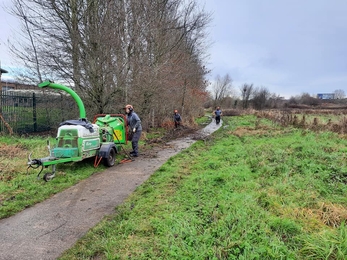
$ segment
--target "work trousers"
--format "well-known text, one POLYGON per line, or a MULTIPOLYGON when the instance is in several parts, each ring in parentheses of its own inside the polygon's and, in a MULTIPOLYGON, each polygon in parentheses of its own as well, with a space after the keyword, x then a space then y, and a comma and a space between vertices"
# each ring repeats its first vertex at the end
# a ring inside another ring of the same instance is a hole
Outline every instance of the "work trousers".
POLYGON ((140 131, 137 131, 133 134, 132 139, 132 145, 133 153, 136 155, 138 155, 138 143, 140 139, 142 131, 143 130, 138 130, 140 131))
POLYGON ((216 122, 216 124, 219 124, 220 122, 221 117, 220 116, 216 116, 215 118, 216 122))

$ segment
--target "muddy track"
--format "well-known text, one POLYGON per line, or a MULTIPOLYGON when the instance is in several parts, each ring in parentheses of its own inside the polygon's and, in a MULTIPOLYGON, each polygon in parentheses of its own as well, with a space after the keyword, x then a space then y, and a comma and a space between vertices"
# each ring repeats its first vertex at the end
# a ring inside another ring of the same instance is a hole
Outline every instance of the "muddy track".
POLYGON ((169 142, 162 146, 152 149, 150 155, 142 155, 129 163, 124 163, 95 174, 88 178, 47 200, 6 219, 0 220, 0 260, 25 259, 55 259, 72 246, 91 228, 101 221, 104 216, 113 214, 116 206, 120 204, 155 171, 172 156, 187 148, 197 140, 206 138, 221 126, 212 122, 203 129, 195 133, 169 142))

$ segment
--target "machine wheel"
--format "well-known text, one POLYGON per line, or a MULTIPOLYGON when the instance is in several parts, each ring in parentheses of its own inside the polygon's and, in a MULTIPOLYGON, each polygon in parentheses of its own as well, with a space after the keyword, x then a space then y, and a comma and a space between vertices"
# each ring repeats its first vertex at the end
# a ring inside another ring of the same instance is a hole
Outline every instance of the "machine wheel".
POLYGON ((44 173, 43 179, 47 182, 51 180, 55 177, 55 174, 53 173, 46 173, 45 175, 44 173))
POLYGON ((115 162, 116 153, 114 148, 111 148, 111 149, 107 158, 104 158, 103 161, 104 165, 110 167, 114 166, 115 162))

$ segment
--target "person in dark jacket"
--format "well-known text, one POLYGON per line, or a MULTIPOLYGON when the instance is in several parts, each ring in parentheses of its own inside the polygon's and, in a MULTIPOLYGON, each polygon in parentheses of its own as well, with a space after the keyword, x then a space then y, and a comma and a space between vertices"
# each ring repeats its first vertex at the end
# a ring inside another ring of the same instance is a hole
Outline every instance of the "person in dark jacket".
POLYGON ((130 156, 137 157, 138 157, 139 153, 138 144, 140 137, 141 137, 142 129, 141 121, 139 117, 134 111, 133 106, 129 104, 125 106, 125 110, 126 114, 127 124, 130 128, 132 136, 131 140, 132 144, 132 149, 134 149, 130 152, 130 156))
POLYGON ((173 121, 174 119, 175 128, 176 128, 181 125, 182 119, 179 113, 178 114, 178 110, 174 110, 173 121))
POLYGON ((222 112, 220 108, 221 107, 216 107, 216 110, 214 112, 216 123, 217 124, 221 123, 220 122, 221 116, 222 116, 222 112))

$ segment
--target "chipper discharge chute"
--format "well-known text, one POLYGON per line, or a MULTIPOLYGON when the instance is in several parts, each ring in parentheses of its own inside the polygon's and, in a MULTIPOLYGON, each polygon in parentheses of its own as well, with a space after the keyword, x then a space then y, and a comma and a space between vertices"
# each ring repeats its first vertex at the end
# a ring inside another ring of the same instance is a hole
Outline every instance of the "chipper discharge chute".
POLYGON ((46 181, 51 180, 55 175, 56 165, 60 163, 73 162, 80 161, 87 158, 95 157, 95 167, 103 160, 104 165, 111 167, 115 164, 115 159, 116 155, 121 149, 122 145, 127 143, 126 133, 127 129, 126 118, 120 114, 100 114, 95 116, 93 123, 89 122, 86 118, 85 108, 81 99, 73 90, 63 85, 58 84, 48 81, 39 84, 40 88, 48 87, 65 91, 73 97, 77 104, 80 111, 80 118, 77 120, 68 120, 61 123, 58 129, 56 139, 56 143, 52 149, 49 143, 47 143, 49 151, 49 156, 43 158, 35 159, 28 158, 28 168, 36 168, 41 167, 38 177, 44 168, 52 165, 52 172, 44 174, 43 179, 46 181))

